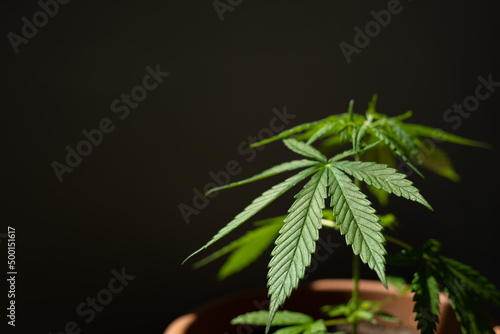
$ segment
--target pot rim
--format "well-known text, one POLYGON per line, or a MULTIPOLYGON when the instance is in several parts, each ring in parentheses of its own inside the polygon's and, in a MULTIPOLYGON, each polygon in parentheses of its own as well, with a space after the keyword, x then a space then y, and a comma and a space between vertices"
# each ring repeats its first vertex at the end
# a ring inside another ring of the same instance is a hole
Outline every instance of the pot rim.
MULTIPOLYGON (((262 292, 262 289, 252 290, 252 291, 235 294, 224 297, 205 303, 201 306, 196 308, 192 311, 177 318, 168 326, 164 332, 164 334, 171 334, 182 333, 190 327, 206 309, 212 308, 230 301, 255 294, 257 292, 262 292)), ((302 285, 298 288, 301 290, 307 290, 315 292, 330 291, 348 292, 352 291, 353 281, 352 279, 319 279, 302 285)), ((387 291, 380 281, 376 280, 371 280, 361 279, 359 282, 359 289, 365 292, 382 292, 397 293, 397 289, 393 285, 388 285, 387 291)), ((440 296, 441 306, 447 306, 449 301, 445 294, 441 292, 440 296)), ((413 294, 409 293, 400 297, 404 298, 412 298, 413 294)))

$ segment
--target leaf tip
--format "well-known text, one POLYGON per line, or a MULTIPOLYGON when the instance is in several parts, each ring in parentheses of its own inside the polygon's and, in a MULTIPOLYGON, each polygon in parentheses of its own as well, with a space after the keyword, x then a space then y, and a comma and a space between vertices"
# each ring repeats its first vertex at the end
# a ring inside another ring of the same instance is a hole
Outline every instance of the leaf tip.
POLYGON ((205 248, 202 248, 198 250, 193 253, 184 259, 182 263, 180 264, 183 265, 192 257, 198 253, 203 249, 205 248))
POLYGON ((207 197, 213 193, 217 192, 219 191, 221 187, 215 187, 210 189, 204 193, 204 196, 207 197))

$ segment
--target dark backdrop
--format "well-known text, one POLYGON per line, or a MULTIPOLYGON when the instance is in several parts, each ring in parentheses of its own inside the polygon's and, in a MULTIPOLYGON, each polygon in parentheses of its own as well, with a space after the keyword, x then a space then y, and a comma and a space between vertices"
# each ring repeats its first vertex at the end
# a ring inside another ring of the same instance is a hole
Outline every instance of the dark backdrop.
MULTIPOLYGON (((21 43, 24 16, 29 22, 42 7, 35 1, 5 4, 2 11, 4 83, 2 122, 2 234, 11 226, 16 228, 17 266, 16 296, 17 326, 9 332, 59 333, 72 320, 86 333, 160 332, 176 317, 209 300, 235 292, 265 286, 267 257, 222 284, 214 278, 221 261, 196 271, 179 264, 275 180, 221 193, 186 224, 178 208, 179 204, 192 205, 194 188, 201 189, 210 179, 209 173, 224 170, 228 161, 237 160, 242 172, 231 180, 248 176, 292 156, 279 143, 265 148, 252 159, 237 150, 270 124, 274 108, 295 115, 289 126, 345 111, 350 98, 356 99, 356 111, 362 112, 373 93, 379 93, 379 111, 391 115, 414 110, 413 121, 495 144, 499 91, 494 92, 472 112, 453 121, 445 121, 445 111, 475 93, 479 75, 500 82, 494 47, 498 42, 492 1, 402 1, 390 23, 347 62, 339 46, 343 42, 354 45, 355 26, 362 27, 373 18, 369 11, 386 9, 390 1, 238 1, 219 17, 212 1, 163 1, 119 2, 73 1, 59 5, 58 11, 45 22, 42 14, 36 17, 41 27, 21 43), (59 182, 51 163, 64 163, 67 145, 74 149, 85 138, 81 131, 96 129, 103 118, 111 120, 114 131, 104 135, 101 143, 59 182), (109 286, 113 270, 122 271, 134 277, 88 325, 76 311, 80 304, 109 286), (125 117, 123 103, 111 108, 112 102, 143 83, 148 67, 170 73, 125 117)), ((426 172, 426 180, 411 176, 436 211, 431 213, 421 206, 396 200, 391 201, 407 239, 415 244, 432 237, 442 240, 445 254, 471 264, 500 286, 498 231, 497 161, 498 145, 490 151, 444 144, 464 180, 457 184, 426 172)), ((340 248, 308 278, 349 276, 348 249, 340 248)), ((283 214, 292 196, 284 196, 258 217, 283 214)), ((1 239, 2 263, 8 254, 5 239, 1 239)), ((2 291, 2 310, 7 306, 6 291, 2 291)), ((374 277, 365 267, 364 277, 374 277)), ((248 224, 233 235, 242 235, 248 224)))

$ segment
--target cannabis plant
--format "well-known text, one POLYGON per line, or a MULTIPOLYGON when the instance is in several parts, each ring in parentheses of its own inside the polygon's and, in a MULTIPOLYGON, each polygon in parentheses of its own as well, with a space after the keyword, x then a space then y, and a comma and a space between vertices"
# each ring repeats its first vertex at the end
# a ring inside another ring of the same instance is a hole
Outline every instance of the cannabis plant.
POLYGON ((380 310, 383 304, 379 301, 362 301, 359 296, 360 261, 373 270, 386 288, 388 281, 400 287, 400 293, 414 292, 415 318, 422 333, 434 333, 439 314, 439 295, 442 290, 447 294, 464 333, 493 333, 488 321, 482 311, 478 298, 500 307, 500 293, 488 280, 471 267, 440 254, 437 240, 426 241, 422 247, 414 247, 383 231, 394 229, 396 220, 393 215, 378 216, 362 189, 371 192, 382 205, 387 205, 389 193, 418 203, 432 211, 431 206, 404 173, 394 168, 398 162, 400 166, 408 166, 407 171, 421 175, 418 167, 423 166, 441 175, 456 181, 458 177, 445 153, 437 148, 425 151, 426 141, 430 139, 483 147, 488 145, 460 137, 429 127, 405 122, 411 115, 411 111, 395 117, 389 117, 376 111, 376 96, 374 96, 364 114, 354 113, 352 100, 346 113, 333 115, 318 121, 298 125, 271 138, 255 143, 254 147, 280 141, 290 150, 303 158, 282 163, 248 179, 212 189, 207 194, 242 185, 279 174, 294 171, 293 175, 264 192, 215 235, 211 240, 188 258, 207 248, 248 220, 280 196, 301 182, 306 183, 296 195, 287 215, 268 219, 254 223, 255 229, 194 265, 198 267, 226 254, 230 256, 219 272, 219 278, 224 278, 241 270, 254 261, 274 242, 268 274, 269 311, 250 312, 233 319, 233 324, 266 325, 266 334, 272 326, 281 326, 275 333, 327 333, 329 326, 350 323, 354 334, 360 321, 375 322, 377 317, 388 319, 392 318, 380 310), (317 320, 305 314, 279 310, 303 277, 315 251, 320 229, 324 227, 334 229, 344 236, 353 253, 353 291, 351 300, 346 305, 327 305, 322 308, 326 318, 317 320), (412 282, 405 285, 386 275, 386 264, 414 266, 415 270, 412 282), (388 257, 385 246, 388 241, 397 245, 403 250, 388 257), (324 154, 334 150, 338 152, 329 157, 324 154))

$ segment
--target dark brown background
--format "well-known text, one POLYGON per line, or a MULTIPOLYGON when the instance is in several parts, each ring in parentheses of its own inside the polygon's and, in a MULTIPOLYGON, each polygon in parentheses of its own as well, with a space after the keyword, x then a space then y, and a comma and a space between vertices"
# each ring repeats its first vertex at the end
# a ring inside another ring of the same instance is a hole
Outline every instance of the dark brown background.
MULTIPOLYGON (((24 333, 35 328, 37 333, 60 332, 68 321, 83 321, 75 312, 76 306, 108 285, 111 270, 123 268, 136 277, 89 325, 82 325, 83 333, 161 332, 174 318, 208 300, 238 291, 265 286, 267 257, 245 272, 220 284, 214 277, 222 261, 197 271, 180 265, 183 258, 200 246, 256 196, 272 184, 273 180, 220 194, 187 225, 178 211, 179 202, 191 203, 193 187, 202 187, 209 179, 208 172, 222 170, 228 160, 238 160, 243 168, 240 179, 293 156, 279 144, 269 146, 248 164, 236 147, 268 124, 274 107, 297 115, 290 126, 345 111, 350 98, 356 99, 356 111, 363 111, 372 94, 379 93, 379 110, 392 116, 412 108, 414 122, 424 123, 464 136, 495 143, 499 91, 483 103, 455 130, 442 119, 444 111, 474 92, 478 76, 491 74, 500 82, 494 46, 498 43, 492 1, 403 1, 404 12, 393 17, 391 22, 348 66, 338 46, 341 40, 352 44, 354 28, 372 20, 369 11, 385 9, 388 1, 244 1, 220 21, 210 1, 137 1, 119 2, 73 1, 61 7, 58 14, 15 54, 6 36, 3 41, 5 77, 2 119, 3 233, 9 224, 17 229, 18 265, 17 325, 13 332, 24 333), (94 128, 105 116, 112 119, 117 128, 60 184, 49 164, 64 160, 66 144, 73 147, 82 139, 81 130, 94 128), (142 82, 146 66, 158 65, 172 74, 121 122, 110 109, 110 102, 142 82)), ((432 214, 416 204, 393 200, 393 210, 403 223, 402 231, 408 240, 417 244, 430 237, 442 240, 445 254, 468 262, 500 286, 497 216, 497 148, 490 151, 444 144, 464 179, 459 185, 426 172, 426 180, 411 176, 436 211, 432 214)), ((5 37, 9 32, 20 33, 23 15, 29 17, 41 9, 35 1, 2 5, 2 29, 5 37)), ((349 276, 349 251, 342 246, 308 278, 349 276)), ((259 217, 285 213, 292 195, 281 199, 259 217)), ((248 224, 234 235, 242 234, 248 224)), ((367 269, 364 276, 374 277, 367 269)))

